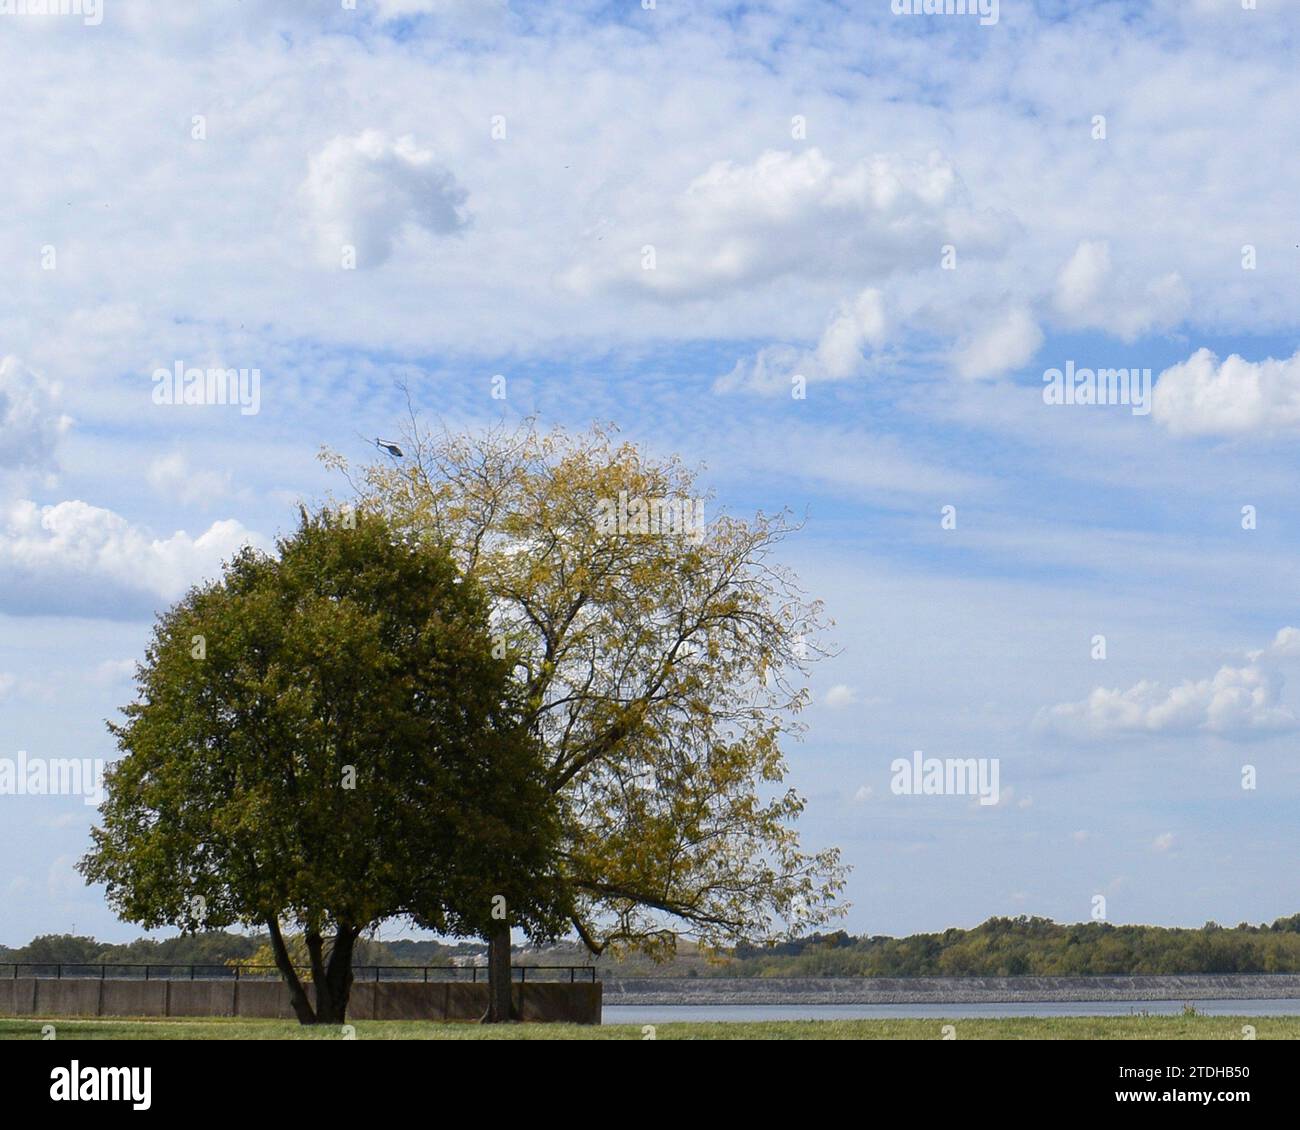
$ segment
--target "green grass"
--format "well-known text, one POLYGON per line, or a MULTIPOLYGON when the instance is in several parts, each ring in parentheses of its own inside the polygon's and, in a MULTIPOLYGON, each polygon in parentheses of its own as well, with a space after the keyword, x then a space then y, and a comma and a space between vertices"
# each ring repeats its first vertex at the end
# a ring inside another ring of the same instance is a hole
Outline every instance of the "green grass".
MULTIPOLYGON (((1032 1039, 1123 1040, 1164 1039, 1241 1040, 1243 1025, 1253 1025, 1258 1039, 1300 1039, 1300 1017, 1210 1017, 1199 1015, 1067 1018, 1020 1018, 964 1020, 824 1020, 752 1022, 687 1022, 656 1025, 656 1039, 798 1039, 921 1040, 940 1039, 944 1023, 954 1025, 957 1039, 996 1040, 1032 1039)), ((304 1028, 292 1021, 231 1019, 148 1019, 0 1018, 0 1039, 42 1039, 42 1026, 53 1025, 57 1039, 237 1040, 313 1039, 336 1040, 343 1036, 338 1028, 304 1028)), ((594 1039, 637 1040, 646 1038, 640 1025, 583 1026, 556 1024, 515 1024, 502 1026, 408 1021, 358 1021, 354 1026, 356 1039, 594 1039)))

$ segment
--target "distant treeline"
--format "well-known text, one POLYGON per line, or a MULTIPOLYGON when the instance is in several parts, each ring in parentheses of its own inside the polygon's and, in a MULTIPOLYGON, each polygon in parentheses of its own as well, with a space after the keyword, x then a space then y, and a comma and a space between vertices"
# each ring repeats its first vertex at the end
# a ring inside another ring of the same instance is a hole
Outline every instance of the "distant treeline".
MULTIPOLYGON (((840 931, 769 945, 742 945, 707 960, 688 944, 675 960, 656 966, 637 956, 622 961, 606 956, 592 963, 609 976, 899 977, 903 976, 1146 975, 1233 973, 1300 973, 1300 917, 1299 913, 1268 925, 1224 927, 1213 922, 1191 929, 1094 923, 1063 925, 1038 917, 992 918, 977 927, 904 937, 856 936, 840 931)), ((252 960, 267 945, 266 935, 212 932, 157 941, 142 939, 119 946, 87 937, 47 934, 16 950, 0 946, 0 962, 67 963, 225 964, 232 960, 252 960)), ((485 949, 481 944, 409 940, 357 942, 356 965, 437 965, 480 958, 485 949)), ((554 947, 517 955, 515 961, 537 964, 585 964, 592 961, 576 943, 562 943, 554 947)))
POLYGON ((978 976, 1127 974, 1300 973, 1300 913, 1269 925, 1224 927, 1212 922, 1190 929, 1096 923, 1062 925, 1037 917, 993 918, 977 927, 904 937, 855 937, 841 931, 764 947, 738 946, 728 975, 813 977, 818 976, 978 976))
MULTIPOLYGON (((104 943, 88 936, 62 935, 44 935, 19 948, 0 947, 0 962, 55 964, 138 964, 225 965, 232 960, 247 961, 260 960, 270 943, 267 935, 214 931, 159 940, 141 939, 125 944, 104 943)), ((432 965, 447 964, 485 951, 484 945, 447 945, 431 940, 403 940, 380 942, 359 939, 353 960, 356 965, 432 965)))

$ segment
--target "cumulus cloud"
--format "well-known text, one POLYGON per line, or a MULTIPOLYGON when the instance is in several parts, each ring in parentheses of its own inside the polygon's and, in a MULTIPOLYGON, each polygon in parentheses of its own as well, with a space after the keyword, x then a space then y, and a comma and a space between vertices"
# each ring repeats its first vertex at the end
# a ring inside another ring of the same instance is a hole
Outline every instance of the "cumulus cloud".
POLYGON ((958 345, 952 356, 952 362, 957 372, 964 378, 977 379, 998 376, 1022 366, 1032 359, 1043 341, 1043 334, 1030 312, 1022 307, 1013 307, 992 323, 958 345))
POLYGON ((357 267, 374 267, 387 262, 404 228, 412 225, 438 235, 454 234, 466 226, 465 202, 468 195, 448 168, 436 161, 431 150, 420 148, 409 134, 392 141, 379 130, 367 130, 354 137, 336 137, 312 158, 302 192, 313 224, 319 258, 326 265, 339 266, 344 246, 355 247, 357 267))
POLYGON ((801 375, 810 380, 843 380, 859 375, 866 365, 866 355, 884 345, 889 330, 882 292, 870 287, 850 302, 842 303, 831 318, 813 350, 803 350, 787 345, 767 346, 751 358, 740 359, 732 371, 715 382, 715 391, 725 392, 741 388, 767 395, 789 393, 792 376, 801 375))
POLYGON ((60 387, 23 365, 16 357, 8 356, 0 360, 0 469, 43 469, 53 465, 56 447, 71 425, 71 419, 59 410, 60 387))
POLYGON ((1218 355, 1203 347, 1187 360, 1160 373, 1153 395, 1152 414, 1155 420, 1174 434, 1189 435, 1242 436, 1255 433, 1294 431, 1300 424, 1300 350, 1287 360, 1267 359, 1251 363, 1235 353, 1220 363, 1218 355))
POLYGON ((114 618, 147 615, 160 603, 176 599, 191 585, 218 572, 221 564, 246 543, 265 548, 265 541, 234 520, 217 521, 196 538, 180 530, 165 538, 156 538, 116 513, 75 500, 44 506, 23 499, 0 511, 0 609, 15 614, 69 614, 114 618))
POLYGON ((605 240, 600 252, 571 268, 565 280, 580 293, 620 284, 663 299, 714 297, 721 291, 747 289, 786 276, 846 277, 866 282, 899 269, 937 263, 941 244, 960 241, 972 254, 1000 242, 1005 224, 991 215, 978 215, 967 206, 953 166, 936 152, 923 162, 895 155, 879 155, 839 165, 814 146, 800 152, 767 150, 749 165, 722 160, 709 167, 665 208, 660 201, 633 199, 623 202, 618 238, 605 240))
POLYGON ((1268 649, 1249 653, 1243 665, 1223 664, 1213 676, 1197 680, 1188 679, 1172 687, 1145 679, 1126 689, 1096 687, 1084 700, 1060 704, 1040 710, 1034 722, 1038 730, 1083 739, 1098 738, 1115 735, 1211 733, 1226 738, 1243 739, 1294 730, 1299 723, 1292 709, 1280 701, 1284 678, 1274 661, 1300 654, 1300 630, 1283 628, 1268 649))
MULTIPOLYGON (((1293 627, 1284 627, 1278 631, 1266 654, 1282 658, 1291 658, 1300 656, 1300 629, 1293 627)), ((1252 653, 1251 659, 1256 658, 1259 653, 1252 653)))
POLYGON ((1112 263, 1109 243, 1105 241, 1081 241, 1058 275, 1053 295, 1053 305, 1065 324, 1073 328, 1097 328, 1130 342, 1148 331, 1167 328, 1177 323, 1188 310, 1188 294, 1181 276, 1173 271, 1142 283, 1115 270, 1112 263))

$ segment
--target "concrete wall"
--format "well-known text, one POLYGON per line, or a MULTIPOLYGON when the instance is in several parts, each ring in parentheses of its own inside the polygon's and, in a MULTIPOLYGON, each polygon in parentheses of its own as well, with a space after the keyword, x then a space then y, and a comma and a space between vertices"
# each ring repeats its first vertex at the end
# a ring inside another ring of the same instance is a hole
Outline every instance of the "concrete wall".
MULTIPOLYGON (((199 1017, 294 1018, 286 986, 280 981, 147 981, 19 978, 0 980, 0 1016, 146 1017, 150 1016, 199 1017)), ((350 1020, 477 1020, 487 1009, 486 983, 442 982, 382 982, 353 984, 348 1015, 350 1020)), ((524 1021, 600 1024, 603 987, 598 983, 516 983, 511 987, 516 1008, 524 1021)))

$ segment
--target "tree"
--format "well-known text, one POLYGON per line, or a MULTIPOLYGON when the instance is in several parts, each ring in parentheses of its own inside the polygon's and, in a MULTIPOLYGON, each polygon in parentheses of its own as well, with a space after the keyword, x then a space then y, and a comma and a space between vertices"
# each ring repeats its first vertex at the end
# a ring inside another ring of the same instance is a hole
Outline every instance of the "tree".
POLYGON ((93 937, 65 934, 37 936, 17 953, 21 954, 20 961, 33 964, 88 964, 94 962, 103 947, 93 937))
POLYGON ((112 729, 125 756, 110 768, 94 848, 79 865, 88 881, 107 883, 109 901, 122 917, 148 926, 219 927, 232 923, 263 925, 301 1023, 340 1023, 346 1015, 354 946, 364 930, 390 917, 407 916, 435 929, 453 930, 497 895, 509 896, 517 922, 540 937, 551 937, 564 923, 568 906, 548 879, 560 825, 538 746, 525 727, 507 661, 493 656, 484 594, 436 544, 397 535, 380 517, 347 513, 304 514, 297 534, 278 543, 278 558, 246 549, 225 567, 222 579, 192 592, 160 618, 138 676, 138 699, 112 729), (311 970, 314 1008, 290 957, 286 931, 301 932, 311 970))
POLYGON ((808 661, 820 656, 821 605, 807 602, 773 553, 793 527, 785 514, 744 521, 722 515, 702 524, 695 475, 676 458, 652 459, 599 426, 585 434, 539 433, 531 424, 469 436, 429 433, 412 412, 401 447, 405 459, 353 469, 335 452, 322 457, 346 475, 363 510, 380 512, 398 528, 445 545, 488 593, 499 650, 511 658, 525 689, 525 720, 546 750, 548 787, 562 804, 561 882, 573 892, 572 926, 593 953, 615 944, 664 957, 683 933, 712 946, 820 925, 840 912, 833 901, 844 880, 837 850, 803 852, 793 825, 805 802, 781 784, 786 773, 781 741, 799 729, 793 717, 808 699, 800 681, 808 661))

